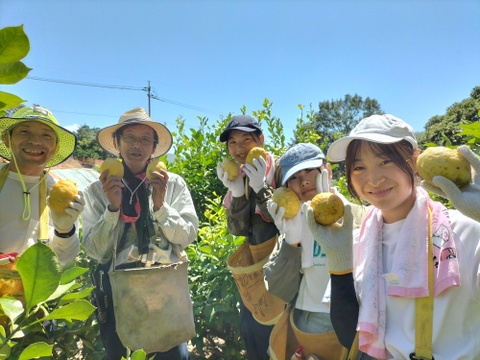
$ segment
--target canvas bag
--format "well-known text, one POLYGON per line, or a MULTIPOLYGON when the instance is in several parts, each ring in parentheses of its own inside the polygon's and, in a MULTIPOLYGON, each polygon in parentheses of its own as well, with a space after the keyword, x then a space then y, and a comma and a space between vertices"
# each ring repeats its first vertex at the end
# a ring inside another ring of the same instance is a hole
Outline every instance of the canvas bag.
POLYGON ((274 325, 278 320, 282 314, 287 303, 281 299, 267 291, 264 282, 263 267, 268 260, 277 240, 276 236, 259 245, 250 245, 246 239, 240 247, 235 250, 228 259, 228 267, 231 272, 236 284, 245 307, 249 310, 256 321, 263 325, 274 325))
POLYGON ((283 313, 273 329, 270 336, 269 347, 270 360, 277 360, 290 359, 299 345, 303 346, 303 352, 305 355, 314 354, 321 360, 336 360, 351 359, 348 356, 348 350, 342 346, 334 331, 330 332, 317 334, 306 333, 297 328, 294 322, 292 306, 288 306, 283 313))
POLYGON ((181 261, 170 264, 117 270, 113 264, 109 272, 116 323, 116 330, 123 345, 131 350, 143 349, 147 354, 154 352, 165 352, 178 345, 189 340, 196 335, 192 305, 188 282, 188 261, 181 261))

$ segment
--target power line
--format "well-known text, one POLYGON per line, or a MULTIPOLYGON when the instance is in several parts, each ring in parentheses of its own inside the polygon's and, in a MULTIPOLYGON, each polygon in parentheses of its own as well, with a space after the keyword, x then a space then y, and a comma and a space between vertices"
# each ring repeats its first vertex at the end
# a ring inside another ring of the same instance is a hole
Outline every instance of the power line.
POLYGON ((73 85, 92 87, 107 88, 111 89, 128 90, 138 90, 144 91, 147 89, 140 87, 127 86, 113 85, 105 84, 91 83, 75 81, 66 80, 50 79, 37 77, 27 76, 27 79, 35 80, 40 81, 51 82, 64 84, 73 85))
POLYGON ((156 90, 152 88, 153 92, 153 94, 149 94, 151 98, 156 100, 168 103, 182 107, 203 112, 220 115, 210 110, 195 106, 171 100, 164 98, 159 97, 156 93, 156 90))
POLYGON ((44 78, 29 76, 27 76, 26 79, 48 82, 70 85, 84 86, 89 87, 95 87, 102 88, 123 90, 142 91, 146 91, 148 97, 153 99, 188 109, 219 115, 218 113, 207 109, 177 101, 159 97, 156 93, 155 89, 151 88, 150 86, 146 87, 122 86, 118 85, 104 84, 85 82, 66 80, 44 78), (153 90, 154 94, 152 94, 150 90, 153 90))

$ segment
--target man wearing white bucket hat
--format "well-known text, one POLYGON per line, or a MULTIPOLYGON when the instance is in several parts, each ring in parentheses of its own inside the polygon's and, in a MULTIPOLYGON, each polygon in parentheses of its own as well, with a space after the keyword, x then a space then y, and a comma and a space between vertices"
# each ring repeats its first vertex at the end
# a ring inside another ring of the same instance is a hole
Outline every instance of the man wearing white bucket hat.
POLYGON ((10 115, 6 115, 0 118, 0 156, 10 161, 5 165, 0 165, 0 204, 0 232, 2 236, 0 243, 0 253, 7 253, 11 252, 20 254, 39 240, 43 242, 53 249, 58 257, 61 264, 65 264, 74 260, 79 250, 79 243, 75 223, 84 206, 83 196, 81 191, 63 214, 58 213, 48 207, 48 194, 56 180, 47 171, 52 167, 66 160, 73 152, 76 146, 76 136, 69 131, 59 126, 57 120, 49 110, 36 106, 23 106, 10 115))
MULTIPOLYGON (((108 171, 103 171, 99 180, 90 185, 86 192, 86 208, 83 216, 84 244, 87 255, 97 260, 99 264, 93 280, 96 286, 96 303, 101 335, 106 351, 106 360, 119 360, 126 355, 126 347, 132 350, 132 346, 124 346, 128 339, 119 337, 120 318, 114 317, 120 302, 113 299, 109 281, 113 278, 108 274, 116 245, 115 264, 127 267, 145 267, 147 263, 186 261, 185 248, 194 241, 197 235, 198 220, 190 193, 184 180, 179 175, 162 170, 154 171, 149 180, 146 175, 146 169, 151 160, 167 153, 172 144, 172 135, 164 125, 153 121, 143 108, 136 108, 122 114, 117 124, 101 129, 96 137, 99 145, 108 152, 119 157, 122 162, 124 173, 122 177, 108 174, 108 171), (103 302, 106 295, 110 300, 103 302)), ((147 351, 149 357, 155 355, 155 359, 189 359, 186 340, 182 335, 177 336, 178 342, 173 341, 174 346, 164 351, 147 351)), ((137 328, 129 329, 129 338, 142 333, 147 325, 139 319, 137 328)), ((154 335, 162 329, 167 329, 174 324, 158 323, 145 336, 154 335)), ((162 294, 155 294, 154 302, 161 299, 162 294)), ((141 310, 135 315, 139 317, 144 315, 148 318, 150 314, 140 314, 141 310)), ((131 291, 137 291, 138 284, 134 284, 131 291)), ((143 341, 143 334, 139 341, 143 341)))

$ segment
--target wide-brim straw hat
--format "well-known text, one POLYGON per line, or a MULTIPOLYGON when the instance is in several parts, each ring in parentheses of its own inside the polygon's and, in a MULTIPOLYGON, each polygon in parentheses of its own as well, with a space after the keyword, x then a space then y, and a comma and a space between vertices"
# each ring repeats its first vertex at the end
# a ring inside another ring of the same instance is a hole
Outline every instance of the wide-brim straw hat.
POLYGON ((57 137, 57 150, 51 160, 46 163, 45 167, 52 167, 61 163, 70 157, 74 151, 77 143, 77 139, 76 135, 64 128, 58 125, 58 122, 51 112, 47 109, 37 105, 33 106, 34 107, 26 106, 21 108, 10 116, 0 117, 0 156, 8 160, 11 160, 12 154, 11 149, 7 147, 3 140, 4 136, 14 128, 14 127, 23 122, 38 121, 50 127, 55 133, 57 137))
POLYGON ((173 140, 171 132, 162 124, 154 121, 143 108, 135 108, 122 114, 118 122, 118 124, 106 127, 100 130, 97 135, 97 142, 104 150, 114 155, 118 155, 119 151, 114 147, 114 140, 115 134, 121 127, 132 124, 137 124, 149 126, 158 134, 158 143, 152 155, 153 158, 161 156, 167 153, 171 147, 173 140))

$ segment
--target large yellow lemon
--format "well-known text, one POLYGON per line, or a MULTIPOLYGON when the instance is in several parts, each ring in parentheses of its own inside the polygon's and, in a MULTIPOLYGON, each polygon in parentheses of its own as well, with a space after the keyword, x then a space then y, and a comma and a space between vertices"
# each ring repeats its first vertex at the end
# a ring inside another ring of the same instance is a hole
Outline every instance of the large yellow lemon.
POLYGON ((229 158, 224 158, 220 165, 223 169, 228 175, 228 180, 233 180, 238 176, 239 172, 239 167, 237 163, 233 160, 229 158))
POLYGON ((470 183, 471 177, 471 170, 470 163, 455 149, 451 149, 444 147, 429 147, 418 156, 417 161, 417 169, 418 173, 427 183, 432 184, 432 178, 435 176, 442 176, 452 181, 459 187, 461 187, 470 183))
POLYGON ((76 183, 72 180, 66 179, 68 180, 60 180, 54 184, 50 192, 49 205, 52 210, 60 214, 65 214, 65 210, 75 199, 75 197, 78 193, 78 189, 76 183))
POLYGON ((153 175, 152 174, 154 171, 159 172, 162 170, 167 171, 167 170, 166 166, 164 162, 159 160, 160 159, 155 159, 151 160, 147 167, 146 171, 146 175, 149 180, 153 179, 153 175))
POLYGON ((266 157, 267 157, 265 149, 261 147, 253 147, 248 153, 246 159, 246 163, 250 164, 254 166, 253 161, 253 159, 258 159, 259 157, 263 157, 266 161, 266 157))
POLYGON ((275 190, 272 196, 272 200, 280 206, 285 208, 285 212, 284 217, 287 218, 292 218, 296 216, 301 207, 301 203, 297 195, 292 189, 283 186, 276 189, 275 190))
POLYGON ((124 168, 122 163, 119 159, 113 158, 107 158, 101 165, 99 171, 100 169, 100 173, 102 173, 106 170, 108 170, 108 176, 112 176, 123 177, 124 173, 124 168))
POLYGON ((315 195, 310 204, 314 211, 315 219, 319 224, 324 225, 330 225, 336 222, 343 217, 344 213, 344 206, 343 202, 340 197, 332 193, 328 192, 325 192, 315 195))

